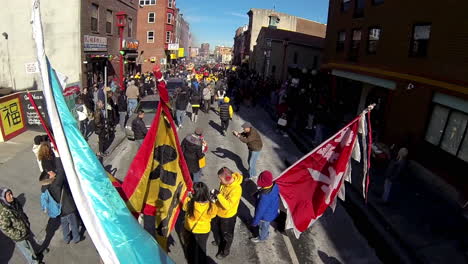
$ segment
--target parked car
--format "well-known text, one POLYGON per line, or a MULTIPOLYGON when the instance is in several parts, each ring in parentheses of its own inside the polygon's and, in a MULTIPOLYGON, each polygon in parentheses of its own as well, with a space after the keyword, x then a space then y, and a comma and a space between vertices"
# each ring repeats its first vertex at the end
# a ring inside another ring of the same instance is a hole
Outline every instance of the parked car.
POLYGON ((143 110, 145 113, 143 120, 147 128, 149 129, 154 119, 160 99, 158 95, 148 95, 141 99, 134 111, 129 118, 127 122, 127 124, 125 128, 126 135, 128 139, 134 139, 134 134, 132 130, 132 124, 133 120, 137 117, 138 113, 139 110, 143 110))

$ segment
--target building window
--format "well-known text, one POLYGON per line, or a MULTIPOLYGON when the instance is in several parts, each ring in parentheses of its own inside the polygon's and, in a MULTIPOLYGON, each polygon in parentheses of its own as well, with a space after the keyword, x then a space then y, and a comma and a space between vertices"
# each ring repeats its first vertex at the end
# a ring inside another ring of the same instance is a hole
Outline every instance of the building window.
POLYGON ((433 109, 431 117, 425 138, 427 142, 439 147, 445 151, 460 158, 461 159, 468 162, 468 114, 443 106, 436 104, 433 109))
POLYGON ((170 43, 171 37, 171 33, 172 32, 168 31, 166 33, 166 43, 170 43))
POLYGON ((106 33, 108 34, 112 34, 113 22, 113 12, 111 10, 107 10, 106 15, 106 33))
POLYGON ((148 23, 155 23, 155 12, 149 12, 148 15, 148 23))
POLYGON ((384 0, 372 0, 372 3, 375 5, 383 4, 384 2, 384 0))
POLYGON ((132 18, 128 18, 128 38, 131 38, 132 36, 133 25, 133 21, 132 18))
POLYGON ((154 5, 156 4, 156 0, 140 0, 139 3, 141 6, 150 5, 154 5))
POLYGON ((271 48, 272 44, 272 39, 267 39, 266 42, 266 46, 269 48, 271 48))
POLYGON ((154 31, 147 31, 147 43, 154 43, 154 31))
POLYGON ((417 24, 419 25, 414 25, 410 48, 410 56, 419 57, 423 57, 427 56, 428 44, 430 38, 431 28, 431 24, 417 24))
POLYGON ((298 60, 298 53, 296 52, 294 52, 293 59, 293 63, 296 64, 297 64, 298 60))
POLYGON ((367 49, 368 54, 375 54, 377 50, 377 46, 380 39, 381 31, 381 29, 379 28, 369 28, 368 38, 368 42, 367 49))
POLYGON ((352 36, 350 48, 349 59, 352 61, 356 61, 359 55, 360 44, 361 40, 361 31, 360 29, 356 29, 352 31, 352 36))
POLYGON ((353 16, 355 18, 360 18, 364 16, 364 11, 366 0, 355 0, 355 6, 353 16))
POLYGON ((96 32, 98 32, 98 28, 99 10, 99 6, 96 4, 92 4, 91 7, 91 31, 96 32))
POLYGON ((341 11, 344 12, 348 11, 350 9, 351 5, 351 0, 341 0, 341 11))
POLYGON ((167 22, 168 24, 172 24, 173 14, 172 13, 168 13, 167 16, 167 22))
POLYGON ((343 51, 344 49, 346 38, 346 33, 345 31, 341 31, 339 32, 338 33, 338 38, 336 46, 336 50, 339 51, 343 51))
POLYGON ((173 0, 168 0, 168 6, 169 8, 173 8, 173 0))

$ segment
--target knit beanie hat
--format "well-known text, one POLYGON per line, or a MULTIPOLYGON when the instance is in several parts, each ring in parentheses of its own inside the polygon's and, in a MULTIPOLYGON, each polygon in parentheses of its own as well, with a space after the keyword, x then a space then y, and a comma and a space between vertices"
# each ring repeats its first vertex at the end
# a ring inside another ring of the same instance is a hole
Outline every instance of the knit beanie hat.
POLYGON ((258 186, 263 188, 271 186, 273 183, 273 176, 271 172, 267 170, 260 173, 257 183, 258 186))

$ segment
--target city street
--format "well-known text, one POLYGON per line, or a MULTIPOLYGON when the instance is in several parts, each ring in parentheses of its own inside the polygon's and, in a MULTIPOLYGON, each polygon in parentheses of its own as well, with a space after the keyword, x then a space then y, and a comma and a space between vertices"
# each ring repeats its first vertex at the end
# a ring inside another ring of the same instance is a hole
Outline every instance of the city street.
MULTIPOLYGON (((255 244, 248 239, 253 236, 247 227, 254 211, 252 194, 257 186, 253 182, 248 181, 243 184, 243 196, 239 210, 234 240, 230 256, 223 261, 219 261, 214 258, 217 249, 211 245, 212 234, 208 240, 208 255, 217 263, 380 263, 373 250, 357 230, 352 220, 339 202, 334 214, 329 211, 297 240, 291 233, 275 231, 276 227, 281 231, 284 224, 284 216, 280 216, 278 221, 272 224, 270 238, 267 242, 255 244)), ((258 129, 262 136, 264 145, 257 167, 259 171, 267 169, 278 175, 285 167, 285 159, 290 161, 301 157, 300 152, 290 139, 275 132, 275 125, 264 110, 257 108, 243 108, 234 117, 226 137, 220 135, 219 117, 211 111, 209 115, 200 113, 197 125, 203 128, 209 149, 207 155, 207 166, 204 170, 203 180, 210 188, 218 188, 219 184, 216 173, 221 166, 226 166, 236 171, 245 172, 247 165, 247 147, 231 134, 231 130, 241 130, 242 122, 249 121, 258 129)), ((40 240, 46 238, 48 218, 40 211, 40 187, 37 180, 39 173, 31 148, 33 135, 28 132, 29 139, 25 139, 18 146, 24 146, 4 162, 0 167, 2 178, 0 185, 11 187, 15 193, 26 200, 25 209, 32 223, 32 229, 40 240)), ((50 243, 50 252, 45 258, 45 263, 99 263, 99 257, 89 237, 80 243, 67 245, 62 242, 61 230, 57 230, 50 243)), ((133 141, 124 139, 104 161, 105 167, 119 179, 123 179, 137 149, 133 141)), ((24 263, 24 259, 11 241, 2 236, 0 240, 1 256, 0 263, 24 263)), ((172 234, 172 242, 170 246, 170 255, 176 263, 186 263, 178 235, 183 222, 183 215, 181 214, 176 230, 172 234)), ((181 139, 193 131, 195 126, 186 116, 183 129, 178 132, 181 139)), ((10 146, 11 142, 0 145, 2 153, 10 146)), ((118 135, 115 141, 120 141, 118 135)))

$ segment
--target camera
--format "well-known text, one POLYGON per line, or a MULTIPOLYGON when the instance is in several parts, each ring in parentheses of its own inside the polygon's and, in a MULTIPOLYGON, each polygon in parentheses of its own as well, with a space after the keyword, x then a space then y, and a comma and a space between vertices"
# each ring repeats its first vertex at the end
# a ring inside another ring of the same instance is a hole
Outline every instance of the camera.
POLYGON ((214 203, 217 201, 217 197, 220 192, 216 189, 214 189, 210 191, 210 201, 214 203))

